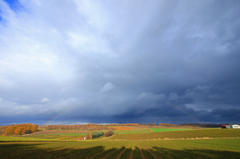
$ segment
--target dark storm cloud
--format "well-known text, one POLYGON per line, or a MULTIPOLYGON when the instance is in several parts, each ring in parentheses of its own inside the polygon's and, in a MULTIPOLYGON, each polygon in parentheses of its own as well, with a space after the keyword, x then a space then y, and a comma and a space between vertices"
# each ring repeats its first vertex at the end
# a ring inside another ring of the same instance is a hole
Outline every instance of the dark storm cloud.
POLYGON ((17 1, 22 8, 17 11, 12 9, 6 1, 0 0, 0 48, 0 109, 1 124, 5 123, 9 124, 15 122, 9 118, 24 122, 28 120, 46 123, 57 117, 52 123, 84 123, 93 122, 97 123, 126 122, 168 122, 172 123, 193 122, 240 122, 239 118, 235 113, 240 111, 240 102, 239 98, 240 82, 240 20, 240 3, 234 0, 226 1, 152 1, 151 3, 143 1, 100 1, 96 2, 90 1, 43 1, 17 1))

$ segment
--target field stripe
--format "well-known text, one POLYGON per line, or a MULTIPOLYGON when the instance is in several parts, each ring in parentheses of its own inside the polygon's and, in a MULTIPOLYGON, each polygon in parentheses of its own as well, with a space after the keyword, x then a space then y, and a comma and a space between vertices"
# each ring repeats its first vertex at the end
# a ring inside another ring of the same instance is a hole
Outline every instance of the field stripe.
MULTIPOLYGON (((115 151, 117 149, 115 149, 110 145, 111 146, 107 146, 106 150, 104 152, 102 151, 98 152, 98 153, 91 156, 90 155, 90 159, 93 158, 91 159, 100 158, 105 158, 106 157, 105 152, 107 155, 115 151)), ((122 143, 118 143, 117 146, 121 147, 122 143)))
POLYGON ((164 157, 165 158, 169 158, 173 159, 172 155, 170 154, 166 151, 165 150, 163 147, 162 147, 157 146, 153 148, 156 150, 156 153, 164 157))
POLYGON ((132 150, 132 142, 129 142, 131 143, 127 146, 125 151, 121 154, 120 159, 123 159, 130 158, 132 150))
POLYGON ((156 150, 154 151, 156 155, 156 152, 159 157, 160 158, 164 157, 165 158, 172 158, 172 157, 163 153, 163 151, 159 151, 161 147, 160 147, 154 144, 157 144, 155 143, 153 144, 152 142, 147 142, 149 143, 144 142, 145 146, 154 148, 156 150), (155 148, 153 147, 158 147, 159 149, 158 150, 155 148))
POLYGON ((162 158, 158 156, 154 153, 143 143, 142 144, 146 149, 150 154, 151 152, 151 155, 157 159, 162 159, 162 158))
POLYGON ((115 153, 121 149, 123 149, 123 146, 125 150, 124 144, 125 146, 126 144, 127 143, 123 144, 122 148, 121 146, 113 151, 109 153, 102 158, 106 159, 109 158, 111 155, 115 153))
POLYGON ((133 157, 133 152, 135 148, 134 149, 135 143, 133 143, 132 148, 132 149, 129 159, 132 159, 133 157))
POLYGON ((139 144, 138 142, 138 145, 142 158, 145 159, 145 157, 139 144))
MULTIPOLYGON (((99 152, 98 152, 89 157, 89 159, 93 159, 98 155, 104 152, 101 151, 99 152)), ((108 150, 110 150, 109 148, 108 150)))
POLYGON ((116 157, 116 159, 119 159, 121 156, 127 149, 131 143, 129 143, 122 152, 119 153, 116 157))

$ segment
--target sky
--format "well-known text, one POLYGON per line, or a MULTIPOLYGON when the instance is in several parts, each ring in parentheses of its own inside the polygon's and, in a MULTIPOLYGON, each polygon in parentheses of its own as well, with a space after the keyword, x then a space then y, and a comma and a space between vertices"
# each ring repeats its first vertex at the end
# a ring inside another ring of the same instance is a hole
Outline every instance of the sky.
POLYGON ((52 124, 118 123, 170 123, 174 124, 189 123, 235 123, 240 124, 240 0, 203 0, 199 1, 181 0, 95 0, 0 0, 0 125, 7 125, 21 123, 52 124))

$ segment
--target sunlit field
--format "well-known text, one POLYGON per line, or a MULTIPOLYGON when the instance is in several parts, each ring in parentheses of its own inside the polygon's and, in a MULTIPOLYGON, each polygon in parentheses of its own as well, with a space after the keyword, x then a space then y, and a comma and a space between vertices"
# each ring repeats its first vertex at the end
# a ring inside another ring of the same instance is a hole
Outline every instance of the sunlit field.
POLYGON ((152 128, 150 129, 154 132, 164 132, 168 131, 166 132, 171 131, 178 131, 189 130, 191 129, 182 129, 180 128, 176 129, 170 128, 172 129, 162 128, 152 128))
POLYGON ((240 144, 240 139, 217 139, 213 140, 176 140, 168 141, 164 140, 152 141, 92 141, 55 142, 57 141, 51 142, 0 142, 0 158, 124 158, 122 159, 129 158, 239 158, 240 153, 239 142, 240 144))
POLYGON ((159 132, 148 133, 134 134, 120 134, 116 135, 111 139, 118 139, 135 140, 154 139, 160 139, 171 138, 175 139, 190 138, 212 138, 231 137, 239 137, 240 135, 240 130, 236 129, 202 129, 200 130, 193 130, 177 131, 173 131, 167 132, 169 131, 159 132))
MULTIPOLYGON (((58 134, 59 131, 53 130, 52 134, 24 136, 0 136, 0 158, 54 158, 107 158, 123 158, 121 159, 129 158, 133 159, 142 158, 215 158, 239 158, 240 154, 240 130, 235 129, 205 129, 191 130, 177 129, 173 130, 152 128, 154 130, 163 130, 159 132, 152 132, 148 129, 120 130, 116 130, 116 132, 113 136, 107 137, 102 136, 98 138, 87 140, 77 140, 88 134, 86 133, 62 133, 58 134)), ((72 132, 69 130, 65 132, 72 132)), ((38 132, 44 131, 43 129, 38 132)))

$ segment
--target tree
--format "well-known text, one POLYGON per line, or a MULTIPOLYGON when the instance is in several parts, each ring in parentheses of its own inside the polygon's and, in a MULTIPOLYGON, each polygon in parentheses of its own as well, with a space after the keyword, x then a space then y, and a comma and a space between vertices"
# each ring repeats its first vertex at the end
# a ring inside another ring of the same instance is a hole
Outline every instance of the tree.
POLYGON ((37 124, 33 124, 31 130, 32 132, 36 132, 38 129, 38 125, 37 124))
POLYGON ((22 134, 22 130, 25 128, 22 127, 18 127, 14 129, 14 133, 17 135, 21 135, 22 134))
POLYGON ((30 124, 26 124, 12 125, 6 128, 4 132, 6 136, 7 135, 12 135, 16 134, 17 135, 21 135, 27 132, 27 133, 34 132, 38 130, 38 126, 37 124, 33 124, 33 126, 30 122, 30 124))
POLYGON ((105 133, 105 137, 112 136, 114 133, 114 131, 110 130, 106 132, 105 133))
POLYGON ((92 139, 92 133, 90 132, 86 137, 86 139, 92 139))

